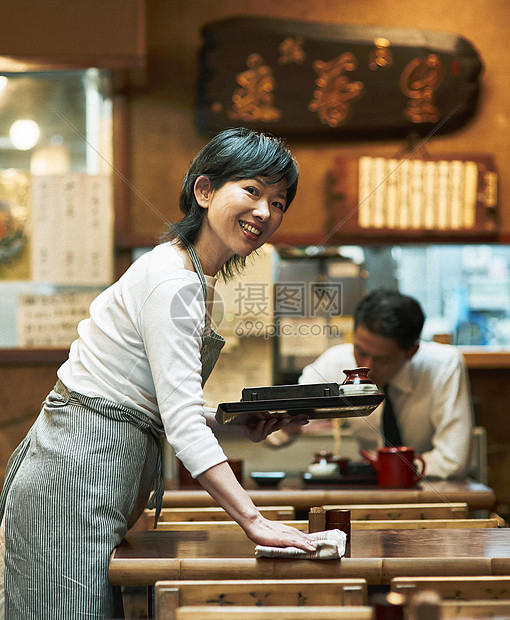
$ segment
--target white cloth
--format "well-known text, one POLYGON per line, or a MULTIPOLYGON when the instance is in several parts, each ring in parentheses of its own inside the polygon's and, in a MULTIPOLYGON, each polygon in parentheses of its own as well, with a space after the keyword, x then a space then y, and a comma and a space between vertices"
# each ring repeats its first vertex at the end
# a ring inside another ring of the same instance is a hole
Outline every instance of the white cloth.
MULTIPOLYGON (((425 475, 438 478, 460 477, 466 474, 469 461, 473 420, 467 372, 461 353, 455 347, 431 342, 421 342, 417 352, 404 366, 390 382, 389 393, 404 445, 410 446, 423 455, 426 465, 425 475)), ((342 370, 356 367, 352 344, 342 344, 330 348, 303 370, 299 383, 335 382, 341 383, 346 378, 342 370)), ((347 422, 360 442, 360 447, 372 450, 383 445, 382 436, 382 405, 366 418, 349 418, 347 422)))
MULTIPOLYGON (((207 426, 203 414, 203 399, 201 369, 201 339, 204 328, 204 302, 201 284, 196 273, 185 268, 182 257, 169 242, 158 246, 135 261, 121 278, 96 298, 90 306, 90 318, 79 323, 78 330, 79 338, 72 344, 68 361, 61 366, 56 374, 68 389, 92 397, 99 397, 142 412, 156 420, 162 419, 167 439, 177 454, 194 477, 226 459, 225 455, 213 433, 207 426)), ((207 287, 213 289, 216 279, 206 276, 207 287)))
POLYGON ((316 550, 311 553, 295 547, 273 547, 257 545, 255 549, 255 557, 303 559, 323 560, 330 559, 339 559, 345 554, 346 542, 346 534, 340 530, 334 529, 310 534, 310 538, 317 542, 316 550))

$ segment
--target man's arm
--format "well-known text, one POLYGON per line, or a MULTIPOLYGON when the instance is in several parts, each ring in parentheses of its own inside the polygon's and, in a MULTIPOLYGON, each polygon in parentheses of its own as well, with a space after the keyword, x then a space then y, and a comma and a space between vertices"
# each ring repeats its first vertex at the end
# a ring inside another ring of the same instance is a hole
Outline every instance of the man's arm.
POLYGON ((449 363, 438 368, 438 379, 434 387, 434 396, 431 400, 431 418, 435 429, 432 439, 433 449, 423 454, 426 464, 426 475, 443 478, 466 476, 469 466, 469 458, 472 439, 473 418, 468 375, 462 356, 459 352, 449 363))
MULTIPOLYGON (((298 380, 298 384, 308 384, 333 382, 341 384, 345 378, 343 370, 348 367, 352 367, 351 361, 346 365, 342 358, 346 356, 346 352, 351 350, 345 345, 336 345, 328 349, 311 363, 305 366, 298 380)), ((352 354, 347 357, 352 357, 352 354)))

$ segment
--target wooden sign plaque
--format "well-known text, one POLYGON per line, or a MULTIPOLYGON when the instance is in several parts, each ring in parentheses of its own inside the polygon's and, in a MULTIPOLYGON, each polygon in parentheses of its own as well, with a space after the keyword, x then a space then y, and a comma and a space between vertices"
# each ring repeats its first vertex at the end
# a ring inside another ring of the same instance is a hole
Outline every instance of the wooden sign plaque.
POLYGON ((207 24, 202 31, 204 42, 201 50, 196 109, 198 129, 206 135, 229 127, 243 125, 291 138, 318 139, 332 138, 357 139, 395 138, 408 135, 412 130, 422 134, 447 132, 462 126, 475 113, 482 63, 472 43, 457 35, 431 31, 345 24, 329 24, 258 17, 241 16, 207 24))
POLYGON ((351 235, 377 237, 392 235, 414 237, 429 235, 449 237, 479 235, 484 236, 495 236, 498 230, 498 197, 497 174, 492 157, 486 154, 473 154, 438 156, 423 158, 387 158, 381 157, 337 158, 327 180, 328 235, 338 239, 351 235))

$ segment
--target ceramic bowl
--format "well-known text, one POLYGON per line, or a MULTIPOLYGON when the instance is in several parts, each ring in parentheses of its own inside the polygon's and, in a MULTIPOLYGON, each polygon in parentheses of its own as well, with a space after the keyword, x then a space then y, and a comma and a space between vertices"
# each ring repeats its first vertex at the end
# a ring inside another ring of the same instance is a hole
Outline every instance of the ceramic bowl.
POLYGON ((266 472, 252 472, 250 476, 258 485, 263 486, 274 487, 278 485, 286 476, 285 472, 279 471, 270 471, 266 472))
POLYGON ((338 464, 334 462, 329 462, 323 463, 313 463, 308 466, 307 471, 315 478, 328 478, 335 475, 339 473, 338 464))

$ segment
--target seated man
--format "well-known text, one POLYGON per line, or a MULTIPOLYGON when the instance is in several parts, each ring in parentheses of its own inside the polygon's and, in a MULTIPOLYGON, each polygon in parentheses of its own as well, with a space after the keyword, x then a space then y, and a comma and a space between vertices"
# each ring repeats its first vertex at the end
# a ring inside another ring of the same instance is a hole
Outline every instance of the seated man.
POLYGON ((298 383, 342 382, 345 378, 342 370, 358 367, 370 367, 370 378, 385 392, 394 414, 392 423, 388 404, 382 403, 370 416, 346 419, 347 423, 359 440, 361 448, 374 449, 383 445, 409 445, 422 454, 426 464, 425 476, 445 478, 466 476, 469 461, 473 420, 467 372, 460 352, 454 346, 419 341, 424 321, 422 309, 416 300, 392 290, 378 289, 367 295, 358 305, 355 311, 353 344, 343 344, 331 347, 303 370, 298 383))

